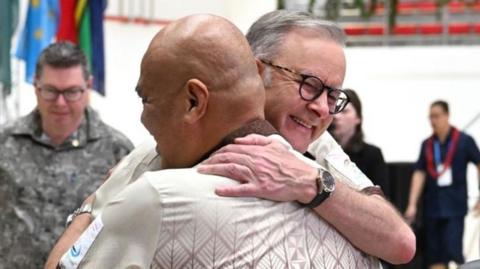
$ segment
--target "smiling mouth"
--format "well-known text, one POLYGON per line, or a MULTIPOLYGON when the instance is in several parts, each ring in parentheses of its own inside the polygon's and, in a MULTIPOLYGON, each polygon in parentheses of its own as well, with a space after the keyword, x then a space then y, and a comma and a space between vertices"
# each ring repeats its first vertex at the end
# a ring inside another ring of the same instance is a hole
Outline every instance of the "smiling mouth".
POLYGON ((298 124, 308 129, 312 129, 312 125, 309 124, 296 117, 292 116, 291 115, 291 119, 298 124))
POLYGON ((60 116, 65 116, 69 114, 66 112, 52 112, 53 115, 60 116))

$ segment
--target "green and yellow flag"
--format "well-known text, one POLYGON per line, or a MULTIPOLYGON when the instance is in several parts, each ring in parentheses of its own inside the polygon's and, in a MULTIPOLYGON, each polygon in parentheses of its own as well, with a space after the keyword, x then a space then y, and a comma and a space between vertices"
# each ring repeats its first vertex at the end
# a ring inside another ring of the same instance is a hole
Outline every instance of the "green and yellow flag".
POLYGON ((105 75, 103 29, 103 15, 107 4, 106 0, 78 0, 76 5, 75 14, 75 22, 77 26, 78 36, 78 41, 79 45, 85 53, 88 60, 88 64, 94 79, 93 88, 101 94, 105 96, 105 75))

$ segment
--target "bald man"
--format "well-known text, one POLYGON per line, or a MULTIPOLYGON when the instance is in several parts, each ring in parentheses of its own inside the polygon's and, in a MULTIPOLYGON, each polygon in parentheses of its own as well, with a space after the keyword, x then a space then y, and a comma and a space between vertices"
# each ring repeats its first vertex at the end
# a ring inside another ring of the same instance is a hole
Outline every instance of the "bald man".
MULTIPOLYGON (((111 199, 76 243, 63 257, 60 263, 61 268, 137 268, 228 267, 253 268, 257 267, 278 268, 303 267, 331 268, 335 266, 365 268, 378 268, 378 261, 351 246, 344 249, 348 254, 339 258, 327 248, 340 243, 343 247, 347 241, 311 210, 296 203, 278 203, 255 198, 229 198, 215 195, 214 190, 221 185, 239 184, 225 177, 198 174, 195 169, 168 169, 190 167, 207 157, 209 153, 239 137, 252 133, 271 136, 288 146, 287 142, 277 135, 275 129, 263 119, 264 89, 248 44, 238 29, 225 19, 210 15, 196 15, 181 19, 167 26, 155 36, 143 58, 137 90, 144 104, 142 122, 155 139, 157 151, 162 153, 161 166, 166 170, 145 173, 111 199)), ((319 166, 310 161, 311 166, 319 166)))

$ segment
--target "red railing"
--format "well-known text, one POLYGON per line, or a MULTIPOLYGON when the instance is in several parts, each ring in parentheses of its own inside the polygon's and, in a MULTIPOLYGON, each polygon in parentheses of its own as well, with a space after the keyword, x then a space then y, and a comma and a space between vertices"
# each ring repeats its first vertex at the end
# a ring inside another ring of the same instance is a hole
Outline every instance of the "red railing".
MULTIPOLYGON (((414 24, 410 23, 408 24, 398 24, 392 29, 391 35, 405 36, 410 35, 438 35, 443 34, 444 29, 442 24, 438 23, 432 23, 414 24)), ((348 25, 344 26, 345 33, 349 36, 380 36, 385 34, 386 30, 384 26, 380 24, 370 24, 362 25, 357 24, 353 25, 348 25)), ((446 29, 447 33, 451 35, 472 34, 480 34, 480 23, 471 23, 457 22, 459 23, 451 22, 446 29)))

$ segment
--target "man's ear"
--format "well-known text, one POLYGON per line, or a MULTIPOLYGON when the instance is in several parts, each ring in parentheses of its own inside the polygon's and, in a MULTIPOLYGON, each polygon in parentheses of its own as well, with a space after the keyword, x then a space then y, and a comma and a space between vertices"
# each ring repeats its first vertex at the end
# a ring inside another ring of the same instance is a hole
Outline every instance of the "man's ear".
POLYGON ((36 93, 37 92, 38 92, 39 81, 40 79, 39 77, 35 76, 33 80, 33 85, 36 93))
POLYGON ((86 82, 86 85, 87 87, 85 92, 84 93, 85 98, 87 99, 86 103, 88 104, 92 104, 90 102, 90 95, 91 89, 92 91, 94 77, 91 74, 86 82))
POLYGON ((255 58, 257 69, 258 72, 261 78, 262 77, 263 79, 263 73, 265 70, 265 66, 263 64, 260 59, 256 58, 255 58))
POLYGON ((92 75, 91 74, 86 82, 87 82, 87 89, 92 89, 93 85, 93 79, 94 79, 92 75))
POLYGON ((189 79, 186 84, 186 108, 187 108, 185 112, 184 117, 187 123, 194 123, 203 117, 206 112, 208 104, 209 98, 209 92, 207 86, 201 81, 197 79, 189 79))

